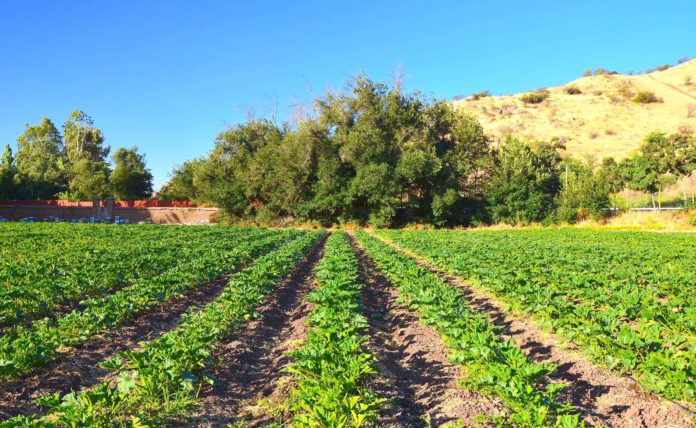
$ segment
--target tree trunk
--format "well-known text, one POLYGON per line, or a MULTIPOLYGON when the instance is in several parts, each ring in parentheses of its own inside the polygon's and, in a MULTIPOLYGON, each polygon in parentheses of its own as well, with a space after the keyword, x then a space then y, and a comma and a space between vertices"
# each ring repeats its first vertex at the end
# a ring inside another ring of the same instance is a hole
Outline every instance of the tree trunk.
POLYGON ((686 210, 688 206, 687 187, 687 183, 686 178, 684 178, 683 183, 682 190, 683 188, 684 207, 686 210))
POLYGON ((662 191, 661 187, 658 191, 658 212, 661 211, 662 195, 662 191))
POLYGON ((655 197, 654 193, 651 193, 652 208, 655 209, 656 207, 655 201, 655 197))

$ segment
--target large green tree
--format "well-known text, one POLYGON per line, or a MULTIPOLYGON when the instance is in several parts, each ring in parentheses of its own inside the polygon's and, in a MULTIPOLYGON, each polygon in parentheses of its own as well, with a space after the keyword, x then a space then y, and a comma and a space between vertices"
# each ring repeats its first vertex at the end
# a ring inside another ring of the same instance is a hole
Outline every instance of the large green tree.
POLYGON ((16 169, 12 150, 9 144, 7 144, 0 160, 0 199, 12 199, 16 196, 15 191, 15 181, 16 169))
POLYGON ((150 171, 146 167, 144 155, 139 154, 137 146, 129 149, 123 148, 118 148, 112 156, 114 169, 111 173, 110 182, 113 195, 118 199, 123 200, 133 200, 150 198, 153 192, 152 185, 152 181, 153 177, 150 171))
POLYGON ((107 196, 109 189, 108 182, 109 168, 106 159, 110 151, 109 147, 104 145, 104 137, 102 131, 94 126, 94 123, 90 116, 79 110, 73 110, 64 124, 64 151, 68 166, 68 197, 73 200, 88 199, 107 196))
POLYGON ((543 142, 531 144, 509 138, 496 154, 494 167, 487 194, 490 214, 493 220, 497 222, 520 223, 524 224, 542 221, 553 211, 554 200, 560 189, 559 168, 561 159, 556 146, 543 142))
MULTIPOLYGON (((674 181, 682 179, 692 173, 696 168, 696 139, 692 136, 684 134, 673 134, 669 135, 659 132, 654 132, 646 136, 639 150, 647 163, 650 169, 654 171, 661 176, 658 184, 664 184, 670 182, 670 176, 674 181)), ((687 192, 686 183, 684 180, 683 185, 683 191, 684 203, 687 204, 687 192)), ((661 190, 658 186, 658 191, 661 190)))
POLYGON ((465 205, 481 197, 490 159, 489 142, 477 121, 447 103, 426 98, 417 93, 404 93, 399 86, 393 88, 360 76, 349 83, 345 92, 328 94, 316 100, 314 113, 298 123, 279 126, 267 120, 253 119, 219 134, 211 154, 194 164, 176 170, 164 195, 192 184, 191 192, 198 200, 218 205, 234 218, 254 218, 262 224, 288 218, 316 221, 326 224, 349 222, 386 226, 399 222, 414 221, 444 225, 464 222, 465 205))
POLYGON ((18 151, 16 156, 17 178, 19 186, 17 190, 18 196, 25 199, 51 199, 66 188, 66 162, 61 134, 49 118, 43 118, 40 124, 36 125, 27 124, 24 132, 18 139, 18 151))

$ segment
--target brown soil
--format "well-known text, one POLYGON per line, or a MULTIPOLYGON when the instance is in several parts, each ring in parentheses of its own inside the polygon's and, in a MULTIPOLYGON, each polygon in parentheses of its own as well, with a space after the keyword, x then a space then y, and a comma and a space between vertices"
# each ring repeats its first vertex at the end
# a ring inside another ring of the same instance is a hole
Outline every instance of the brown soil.
POLYGON ((274 419, 259 402, 282 400, 278 396, 286 393, 288 376, 283 370, 289 363, 287 352, 293 349, 299 341, 305 338, 307 333, 306 318, 312 307, 303 297, 315 286, 310 277, 323 252, 326 236, 284 282, 278 286, 265 302, 257 309, 261 317, 246 324, 241 332, 216 348, 213 355, 215 366, 212 371, 216 386, 205 386, 200 395, 200 406, 181 426, 223 427, 236 422, 242 422, 247 427, 260 426, 274 419))
MULTIPOLYGON (((0 384, 0 419, 8 418, 23 414, 41 413, 42 409, 33 403, 33 399, 56 392, 65 393, 95 385, 104 380, 110 371, 97 367, 96 363, 115 356, 119 351, 137 348, 139 342, 150 340, 176 327, 179 323, 183 314, 190 310, 203 307, 217 297, 223 290, 228 281, 225 277, 191 289, 188 294, 163 303, 153 310, 144 313, 129 321, 127 325, 105 333, 69 350, 67 355, 62 356, 48 365, 31 374, 12 381, 0 384)), ((243 269, 244 265, 235 270, 243 269)))
POLYGON ((549 376, 549 381, 567 383, 567 388, 560 393, 559 401, 571 403, 589 425, 602 425, 616 427, 693 427, 692 420, 696 415, 681 404, 668 401, 642 388, 632 378, 614 374, 590 362, 574 346, 549 333, 544 332, 535 322, 526 318, 514 316, 506 312, 503 304, 485 291, 473 288, 470 284, 432 267, 422 259, 412 253, 386 241, 383 241, 417 259, 420 264, 440 276, 450 284, 462 291, 469 305, 477 311, 488 315, 491 321, 503 329, 502 337, 512 339, 529 358, 537 362, 551 362, 558 366, 557 370, 549 376))
POLYGON ((397 303, 397 291, 380 272, 372 260, 353 242, 359 258, 362 281, 364 285, 362 299, 369 322, 368 332, 370 339, 368 345, 377 362, 380 373, 375 379, 371 386, 377 395, 388 399, 389 403, 382 412, 377 425, 387 427, 426 427, 428 417, 433 427, 460 420, 466 425, 475 423, 479 415, 495 416, 505 414, 505 405, 499 400, 462 388, 457 381, 460 376, 460 369, 448 360, 445 346, 437 332, 420 324, 416 315, 406 307, 397 303))

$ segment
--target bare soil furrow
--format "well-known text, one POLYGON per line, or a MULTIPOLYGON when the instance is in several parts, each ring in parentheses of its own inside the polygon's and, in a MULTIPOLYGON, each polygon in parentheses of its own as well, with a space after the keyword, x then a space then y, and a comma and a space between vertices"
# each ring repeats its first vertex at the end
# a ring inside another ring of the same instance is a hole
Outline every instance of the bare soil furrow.
POLYGON ((642 388, 632 378, 615 374, 590 362, 575 345, 544 331, 531 319, 510 314, 502 303, 486 292, 473 287, 467 281, 449 275, 442 271, 431 266, 421 258, 411 252, 390 244, 401 251, 417 259, 420 264, 462 291, 468 305, 477 311, 486 314, 493 323, 502 328, 502 337, 512 339, 528 357, 537 362, 548 362, 556 364, 558 368, 547 380, 567 383, 567 388, 560 393, 559 401, 571 403, 585 420, 588 425, 595 426, 601 425, 615 427, 691 427, 694 414, 681 404, 668 401, 642 388))
MULTIPOLYGON (((192 289, 188 294, 163 303, 153 310, 145 312, 130 320, 127 324, 93 338, 69 350, 61 357, 31 374, 12 381, 0 384, 0 418, 9 418, 20 414, 41 413, 42 409, 33 403, 34 398, 57 392, 61 394, 96 385, 105 379, 110 372, 95 365, 97 363, 114 356, 120 351, 137 348, 139 342, 150 340, 176 327, 180 322, 182 316, 188 311, 203 307, 220 295, 227 283, 227 276, 192 289)), ((238 268, 235 272, 247 266, 246 264, 238 268)))
POLYGON ((288 374, 282 370, 290 363, 287 352, 293 349, 299 341, 305 339, 307 333, 306 318, 312 307, 303 297, 316 286, 311 279, 312 272, 323 252, 326 236, 307 256, 288 278, 283 281, 257 310, 261 317, 247 323, 239 333, 217 347, 213 354, 214 365, 212 374, 216 381, 214 386, 205 385, 200 394, 200 406, 179 426, 223 427, 233 423, 243 423, 245 427, 261 426, 273 418, 261 404, 270 401, 282 401, 281 396, 287 389, 288 374))
POLYGON ((390 400, 382 413, 378 426, 391 427, 426 427, 428 419, 433 427, 460 420, 466 425, 474 424, 480 415, 496 416, 506 413, 505 405, 499 400, 463 388, 457 383, 462 371, 455 365, 449 362, 445 346, 438 333, 420 323, 415 313, 397 302, 398 292, 380 272, 372 260, 352 241, 358 255, 362 280, 365 285, 362 298, 369 324, 368 332, 370 337, 368 345, 376 358, 380 373, 371 386, 378 395, 390 400))

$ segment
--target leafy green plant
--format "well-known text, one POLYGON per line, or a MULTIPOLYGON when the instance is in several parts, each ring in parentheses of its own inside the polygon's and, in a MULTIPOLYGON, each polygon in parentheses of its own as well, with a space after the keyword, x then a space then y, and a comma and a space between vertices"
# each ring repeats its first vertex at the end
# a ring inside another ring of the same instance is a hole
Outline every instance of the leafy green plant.
POLYGON ((157 275, 139 278, 131 282, 129 286, 109 296, 99 299, 84 300, 85 310, 75 311, 56 319, 43 319, 28 327, 18 326, 5 332, 0 339, 0 379, 19 376, 45 364, 59 355, 61 348, 70 347, 86 341, 94 334, 120 325, 128 319, 174 297, 182 295, 189 289, 224 275, 240 265, 273 249, 302 233, 295 231, 272 232, 262 229, 250 229, 246 232, 239 231, 239 239, 234 239, 233 234, 228 237, 222 235, 199 248, 200 254, 157 275))
POLYGON ((152 341, 141 344, 141 349, 123 352, 116 358, 106 362, 101 366, 118 371, 116 383, 107 381, 93 388, 62 396, 54 395, 41 399, 41 403, 49 407, 47 414, 40 418, 25 417, 9 421, 8 424, 44 424, 36 426, 132 426, 136 420, 142 426, 161 424, 162 418, 180 415, 188 411, 195 402, 201 383, 214 381, 206 370, 212 352, 220 340, 232 333, 245 321, 254 316, 256 307, 302 258, 307 251, 322 236, 323 232, 307 232, 271 253, 261 257, 251 266, 231 276, 225 290, 216 300, 197 312, 188 314, 177 328, 152 341))
POLYGON ((476 312, 467 306, 461 292, 447 284, 443 279, 427 270, 410 257, 394 249, 363 231, 355 233, 361 245, 391 282, 398 290, 401 298, 407 301, 408 305, 419 313, 421 321, 437 330, 445 341, 450 351, 450 360, 462 365, 464 377, 462 384, 501 397, 511 411, 505 422, 517 426, 529 426, 538 427, 561 424, 565 426, 576 426, 581 425, 571 406, 559 403, 554 399, 564 385, 552 383, 541 387, 542 379, 556 368, 550 364, 537 364, 528 360, 520 349, 511 341, 500 339, 501 329, 489 323, 485 315, 476 312))
POLYGON ((696 397, 696 380, 693 373, 696 363, 696 313, 693 274, 696 269, 696 252, 692 237, 687 234, 669 234, 651 235, 649 239, 642 233, 614 232, 571 229, 553 230, 499 231, 460 232, 456 231, 399 231, 379 232, 382 236, 422 256, 431 264, 452 274, 465 278, 477 286, 491 292, 518 312, 532 315, 539 323, 581 346, 590 358, 615 371, 634 374, 644 387, 668 398, 693 402, 696 397))
POLYGON ((358 427, 371 425, 375 420, 382 400, 366 387, 366 382, 375 371, 374 358, 365 347, 366 337, 362 334, 367 324, 360 303, 360 290, 362 286, 358 280, 358 267, 356 257, 346 238, 345 232, 334 232, 328 240, 324 256, 315 271, 318 288, 306 298, 316 306, 309 316, 310 330, 302 348, 290 354, 294 363, 287 369, 297 380, 288 406, 293 413, 292 426, 358 427))

